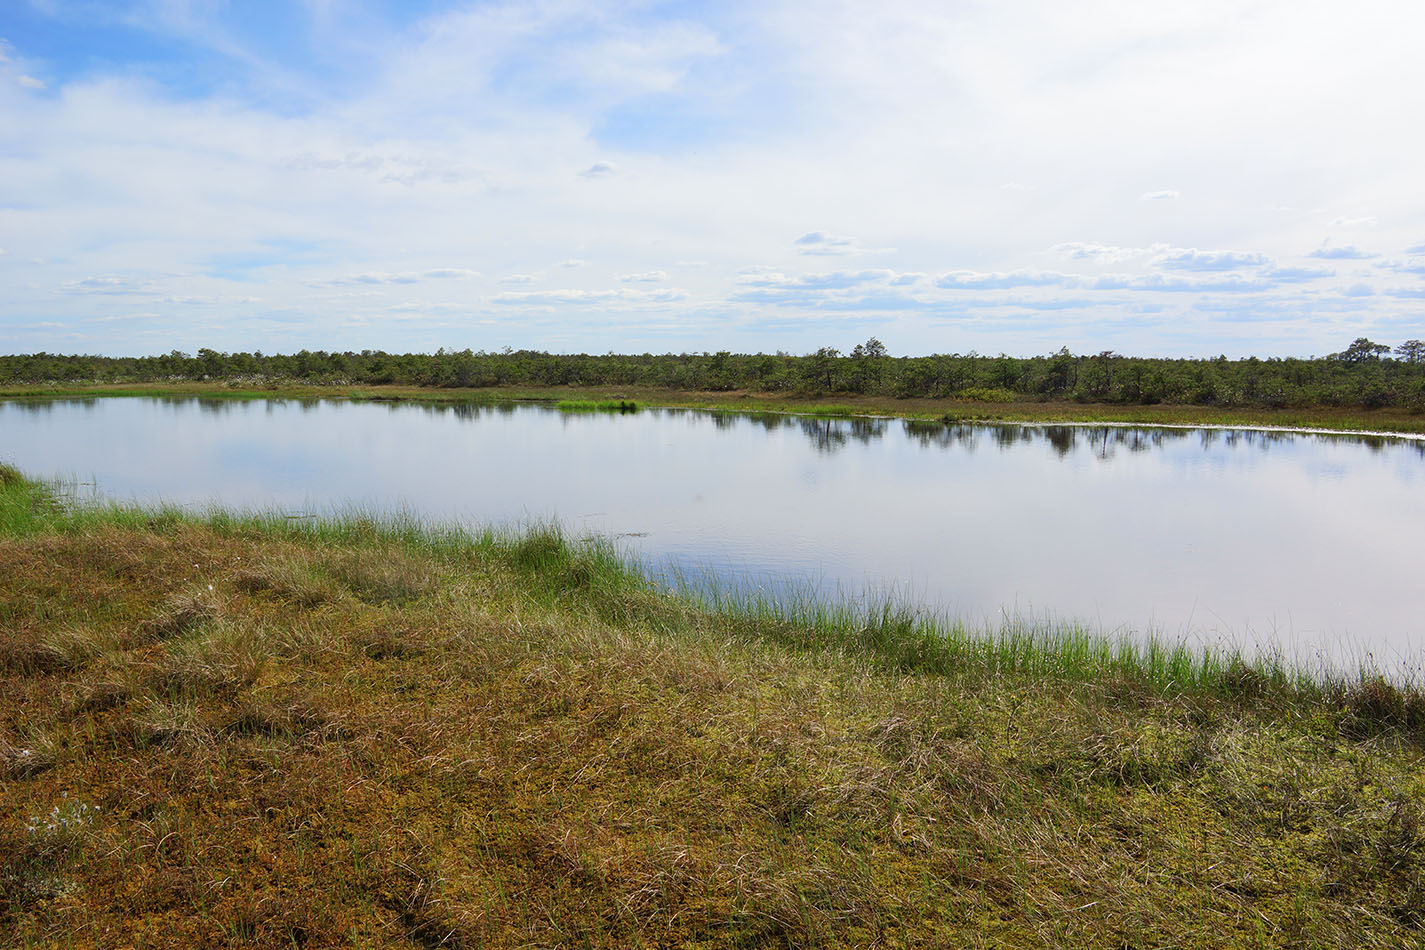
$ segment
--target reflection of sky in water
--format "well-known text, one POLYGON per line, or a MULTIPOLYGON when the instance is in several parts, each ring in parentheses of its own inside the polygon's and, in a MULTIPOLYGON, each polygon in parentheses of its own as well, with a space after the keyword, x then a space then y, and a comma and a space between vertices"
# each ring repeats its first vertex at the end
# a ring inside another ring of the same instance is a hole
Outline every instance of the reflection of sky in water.
POLYGON ((560 517, 574 533, 612 534, 653 562, 735 573, 770 586, 811 583, 848 594, 891 589, 978 621, 996 621, 1004 612, 1087 621, 1104 629, 1188 633, 1206 640, 1274 637, 1288 652, 1373 652, 1383 663, 1404 652, 1414 656, 1425 593, 1418 581, 1420 539, 1425 536, 1425 444, 1398 440, 1214 430, 1151 430, 1105 427, 977 427, 903 422, 647 411, 634 415, 564 415, 541 407, 447 407, 326 402, 114 399, 0 406, 0 454, 29 473, 90 478, 110 497, 320 511, 351 504, 498 524, 560 517))

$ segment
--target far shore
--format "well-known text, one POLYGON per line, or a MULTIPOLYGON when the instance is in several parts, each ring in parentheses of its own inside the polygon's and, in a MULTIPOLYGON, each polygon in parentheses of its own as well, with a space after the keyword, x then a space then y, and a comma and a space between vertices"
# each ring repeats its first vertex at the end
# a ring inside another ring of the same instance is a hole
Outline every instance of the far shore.
POLYGON ((880 416, 930 421, 1045 424, 1111 424, 1178 427, 1216 427, 1346 432, 1367 435, 1425 435, 1425 413, 1396 408, 1369 409, 1323 406, 1278 409, 1169 404, 1132 405, 1026 399, 1002 402, 949 398, 899 398, 839 393, 823 395, 734 391, 694 391, 642 386, 589 386, 442 388, 401 385, 322 385, 235 381, 99 384, 73 383, 0 386, 0 399, 32 399, 143 396, 155 397, 188 396, 237 399, 304 398, 424 402, 606 400, 628 400, 644 408, 687 408, 747 412, 785 412, 841 416, 880 416))

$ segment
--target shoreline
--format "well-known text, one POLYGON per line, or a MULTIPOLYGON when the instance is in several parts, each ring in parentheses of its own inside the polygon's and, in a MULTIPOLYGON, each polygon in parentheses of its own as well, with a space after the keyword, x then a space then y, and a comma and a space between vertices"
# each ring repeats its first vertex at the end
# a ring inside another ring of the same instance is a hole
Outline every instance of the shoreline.
POLYGON ((889 607, 848 614, 822 604, 790 617, 749 604, 701 605, 652 588, 605 544, 578 544, 547 529, 500 535, 411 520, 330 519, 293 524, 277 516, 128 507, 66 508, 40 484, 0 464, 0 857, 0 928, 25 944, 107 945, 116 933, 145 946, 535 946, 826 947, 1226 945, 1416 946, 1425 941, 1425 697, 1371 678, 1312 683, 1272 665, 1205 661, 1182 651, 1114 652, 1092 638, 957 640, 889 607))
POLYGON ((716 393, 630 387, 591 386, 455 389, 403 386, 259 386, 247 388, 215 383, 0 386, 0 401, 177 396, 240 400, 263 399, 318 399, 411 403, 510 402, 552 403, 574 399, 595 401, 630 400, 642 408, 699 409, 710 411, 904 419, 912 421, 1035 426, 1057 425, 1265 431, 1425 440, 1425 414, 1393 410, 1351 410, 1328 406, 1308 409, 1213 409, 1181 405, 1125 406, 1108 404, 1031 402, 991 403, 970 400, 857 397, 841 394, 822 397, 790 397, 742 392, 716 393))
POLYGON ((148 504, 122 501, 75 502, 55 493, 55 483, 30 477, 0 460, 0 539, 138 526, 211 529, 273 542, 293 541, 321 546, 329 540, 368 536, 417 550, 510 548, 533 542, 554 547, 559 561, 577 549, 590 554, 615 584, 679 609, 782 629, 797 629, 794 639, 817 650, 841 650, 877 627, 879 658, 904 671, 943 671, 961 665, 1074 680, 1091 680, 1105 674, 1130 677, 1159 693, 1214 691, 1233 677, 1248 673, 1262 684, 1272 683, 1278 693, 1314 701, 1357 682, 1376 682, 1400 690, 1405 701, 1421 704, 1421 734, 1425 739, 1425 684, 1410 676, 1397 683, 1389 673, 1365 663, 1324 664, 1302 655, 1289 655, 1272 642, 1257 649, 1221 638, 1214 645, 1199 631, 1183 631, 1175 637, 1158 630, 1104 630, 1074 619, 1003 612, 997 626, 986 617, 979 624, 929 604, 871 591, 864 597, 815 594, 784 601, 737 582, 710 586, 657 580, 658 565, 639 563, 619 548, 617 537, 570 537, 555 523, 502 526, 427 520, 414 516, 337 511, 295 514, 275 509, 232 509, 217 505, 148 504))

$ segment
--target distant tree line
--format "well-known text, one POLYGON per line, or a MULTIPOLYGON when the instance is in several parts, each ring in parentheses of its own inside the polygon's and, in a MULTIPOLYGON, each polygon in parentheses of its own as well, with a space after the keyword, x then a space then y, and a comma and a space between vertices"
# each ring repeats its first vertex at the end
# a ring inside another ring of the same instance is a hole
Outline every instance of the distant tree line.
POLYGON ((322 385, 402 384, 431 387, 556 386, 654 386, 689 391, 745 391, 805 395, 859 394, 898 397, 955 397, 985 401, 1060 400, 1116 404, 1183 404, 1293 408, 1313 406, 1425 408, 1425 342, 1410 339, 1393 348, 1360 337, 1341 352, 1318 358, 1170 359, 1128 357, 1111 351, 1076 355, 1065 348, 1049 355, 1024 358, 958 353, 896 358, 874 337, 845 353, 827 346, 807 355, 717 353, 566 355, 527 350, 491 352, 438 350, 435 354, 304 350, 292 354, 224 353, 209 349, 147 357, 110 357, 40 353, 0 357, 0 384, 157 382, 213 380, 255 385, 288 382, 322 385))

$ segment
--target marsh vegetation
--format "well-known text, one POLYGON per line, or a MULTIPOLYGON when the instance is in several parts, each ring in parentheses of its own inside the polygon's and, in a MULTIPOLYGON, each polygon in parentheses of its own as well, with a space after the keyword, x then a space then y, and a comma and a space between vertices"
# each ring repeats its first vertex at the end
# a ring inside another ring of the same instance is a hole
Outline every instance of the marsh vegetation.
POLYGON ((655 589, 604 545, 573 542, 548 529, 505 535, 369 518, 318 521, 135 508, 77 508, 11 470, 0 476, 0 928, 20 944, 104 945, 115 932, 150 946, 987 946, 1058 945, 1415 946, 1425 932, 1425 709, 1418 691, 1372 678, 1311 679, 1277 666, 1007 631, 944 631, 900 611, 698 602, 655 589))

